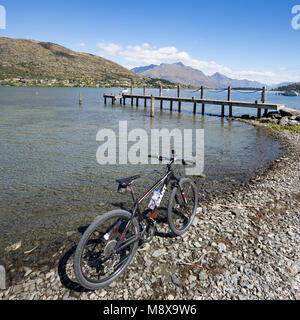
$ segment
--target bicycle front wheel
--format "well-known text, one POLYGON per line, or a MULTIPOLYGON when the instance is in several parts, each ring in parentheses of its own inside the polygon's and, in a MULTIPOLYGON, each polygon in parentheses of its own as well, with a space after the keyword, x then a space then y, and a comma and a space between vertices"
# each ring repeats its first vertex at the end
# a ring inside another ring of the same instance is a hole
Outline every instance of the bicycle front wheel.
POLYGON ((179 181, 179 186, 174 188, 170 197, 168 208, 168 220, 169 226, 174 235, 179 236, 185 233, 191 226, 194 220, 196 214, 198 203, 198 191, 196 186, 192 180, 188 178, 184 178, 179 181))
POLYGON ((138 247, 138 242, 140 231, 139 225, 136 219, 133 219, 126 233, 125 229, 132 217, 129 212, 121 210, 109 212, 98 218, 91 224, 82 237, 77 247, 74 258, 74 269, 77 280, 84 288, 91 290, 97 290, 107 286, 118 279, 126 269, 132 260, 138 247))

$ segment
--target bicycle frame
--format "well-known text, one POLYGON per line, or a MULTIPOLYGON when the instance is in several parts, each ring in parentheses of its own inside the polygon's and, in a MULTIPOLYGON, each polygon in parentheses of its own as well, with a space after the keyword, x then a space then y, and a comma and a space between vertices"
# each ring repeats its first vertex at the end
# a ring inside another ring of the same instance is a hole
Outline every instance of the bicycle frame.
MULTIPOLYGON (((168 185, 172 180, 176 184, 180 182, 180 177, 176 176, 174 173, 173 169, 171 169, 171 165, 173 163, 168 164, 168 169, 165 175, 138 200, 137 199, 135 195, 131 185, 130 184, 132 197, 135 204, 134 204, 133 208, 130 212, 132 213, 132 218, 128 222, 124 231, 121 237, 116 246, 116 251, 118 252, 122 250, 131 244, 140 240, 141 240, 141 236, 138 237, 133 239, 129 239, 126 243, 121 246, 119 246, 120 243, 123 238, 127 232, 133 220, 137 217, 138 217, 140 223, 143 219, 144 219, 140 210, 140 204, 158 188, 158 187, 163 186, 163 188, 168 186, 168 185)), ((152 214, 150 218, 156 216, 152 214)), ((148 219, 146 221, 149 223, 148 219)))

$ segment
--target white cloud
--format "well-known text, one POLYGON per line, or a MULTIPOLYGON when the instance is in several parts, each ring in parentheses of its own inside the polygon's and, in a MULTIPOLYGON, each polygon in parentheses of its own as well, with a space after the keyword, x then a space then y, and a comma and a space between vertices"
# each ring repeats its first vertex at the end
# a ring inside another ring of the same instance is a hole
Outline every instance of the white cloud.
POLYGON ((257 81, 269 84, 277 83, 287 81, 291 81, 295 82, 300 81, 300 77, 299 73, 291 74, 282 69, 278 72, 245 70, 232 70, 231 68, 221 65, 214 61, 205 61, 192 58, 186 51, 179 51, 176 47, 172 46, 158 48, 147 43, 140 45, 136 45, 134 46, 128 45, 124 47, 120 45, 112 43, 100 42, 97 46, 103 50, 107 54, 111 56, 117 55, 125 61, 125 65, 136 66, 140 66, 154 64, 181 62, 186 65, 202 71, 207 75, 211 75, 216 72, 219 72, 229 77, 237 79, 245 79, 257 81))
POLYGON ((79 44, 80 47, 85 47, 86 45, 86 43, 84 42, 82 42, 80 43, 79 44))
POLYGON ((97 47, 101 48, 107 54, 111 56, 114 56, 122 50, 122 46, 117 44, 111 43, 101 42, 97 44, 97 47))

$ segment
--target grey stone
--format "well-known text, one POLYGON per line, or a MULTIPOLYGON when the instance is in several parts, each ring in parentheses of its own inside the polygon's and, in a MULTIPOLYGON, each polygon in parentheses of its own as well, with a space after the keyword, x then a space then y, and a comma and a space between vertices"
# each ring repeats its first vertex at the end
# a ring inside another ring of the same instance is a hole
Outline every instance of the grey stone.
POLYGON ((280 112, 283 117, 287 116, 285 117, 296 116, 300 116, 300 111, 295 109, 286 108, 282 108, 280 111, 280 112))
POLYGON ((293 125, 299 125, 299 122, 296 120, 290 120, 288 124, 292 126, 293 125))
POLYGON ((199 275, 199 279, 200 281, 204 281, 208 279, 208 276, 206 272, 201 272, 199 275))
POLYGON ((289 122, 289 118, 288 117, 284 117, 279 121, 279 125, 285 127, 283 126, 287 126, 289 122))
POLYGON ((197 279, 194 275, 190 275, 188 279, 191 284, 195 282, 197 279))
POLYGON ((157 258, 161 256, 162 255, 166 254, 166 251, 163 249, 158 250, 154 251, 155 252, 151 255, 155 258, 157 258))
POLYGON ((233 216, 234 214, 237 219, 241 214, 241 209, 239 208, 233 208, 235 209, 231 209, 231 214, 232 212, 233 216))
POLYGON ((174 274, 171 278, 173 283, 178 286, 181 286, 181 282, 182 283, 180 278, 175 275, 174 274))
POLYGON ((12 292, 13 294, 17 294, 23 291, 23 286, 21 285, 17 285, 13 287, 12 292))
POLYGON ((260 250, 259 248, 255 250, 255 252, 258 256, 259 255, 262 253, 261 248, 260 250))
POLYGON ((71 232, 67 232, 67 237, 70 237, 77 233, 76 231, 69 231, 71 232))
POLYGON ((223 243, 219 243, 218 246, 220 252, 226 252, 227 248, 225 244, 223 243))

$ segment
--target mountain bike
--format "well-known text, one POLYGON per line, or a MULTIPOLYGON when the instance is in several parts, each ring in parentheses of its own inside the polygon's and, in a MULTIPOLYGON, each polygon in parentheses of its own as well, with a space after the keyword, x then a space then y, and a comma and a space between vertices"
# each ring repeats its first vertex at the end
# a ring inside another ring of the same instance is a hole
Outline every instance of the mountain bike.
POLYGON ((75 275, 79 283, 85 288, 91 290, 97 290, 107 286, 118 279, 124 272, 131 262, 138 248, 143 244, 152 240, 156 232, 156 225, 155 218, 159 210, 159 207, 167 189, 171 188, 167 211, 167 219, 172 236, 179 236, 184 234, 191 226, 194 220, 196 214, 198 202, 198 191, 194 182, 188 178, 183 178, 175 174, 172 164, 179 161, 184 166, 195 164, 193 162, 175 159, 175 155, 173 150, 171 159, 149 156, 167 164, 167 168, 164 176, 157 181, 154 186, 147 191, 140 199, 137 199, 132 184, 141 177, 139 175, 123 179, 117 180, 118 186, 118 192, 122 194, 131 194, 134 205, 130 211, 120 210, 111 211, 104 214, 97 218, 87 229, 79 242, 75 253, 74 262, 75 275), (141 212, 141 203, 145 201, 152 193, 153 195, 148 207, 149 209, 147 215, 141 212))

